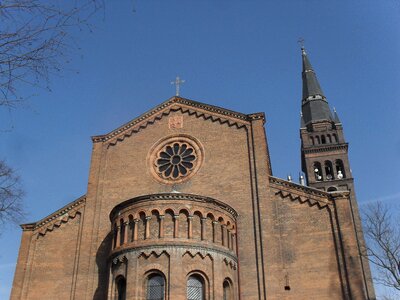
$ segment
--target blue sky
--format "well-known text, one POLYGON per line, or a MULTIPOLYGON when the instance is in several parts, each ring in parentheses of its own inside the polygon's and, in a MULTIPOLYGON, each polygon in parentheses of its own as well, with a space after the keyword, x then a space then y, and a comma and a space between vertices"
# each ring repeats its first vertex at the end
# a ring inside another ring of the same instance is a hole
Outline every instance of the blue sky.
MULTIPOLYGON (((181 92, 183 97, 246 113, 265 111, 267 118, 266 127, 274 176, 285 177, 291 173, 296 179, 300 168, 299 118, 301 91, 301 54, 297 40, 303 36, 309 57, 331 106, 336 108, 344 126, 346 139, 350 144, 350 160, 360 204, 381 199, 394 206, 400 201, 400 136, 397 131, 400 126, 400 1, 236 1, 232 0, 204 1, 171 1, 120 0, 107 3, 105 13, 94 18, 95 30, 91 33, 86 31, 76 32, 75 38, 81 49, 72 53, 65 72, 51 79, 51 92, 39 89, 24 90, 29 94, 35 94, 24 107, 10 112, 0 108, 1 141, 0 156, 20 172, 26 190, 25 205, 28 212, 27 222, 39 220, 86 192, 91 150, 90 136, 106 133, 174 95, 174 88, 169 82, 179 75, 186 80, 181 92)), ((0 299, 7 299, 10 291, 20 240, 21 230, 15 226, 3 232, 0 238, 0 299)))

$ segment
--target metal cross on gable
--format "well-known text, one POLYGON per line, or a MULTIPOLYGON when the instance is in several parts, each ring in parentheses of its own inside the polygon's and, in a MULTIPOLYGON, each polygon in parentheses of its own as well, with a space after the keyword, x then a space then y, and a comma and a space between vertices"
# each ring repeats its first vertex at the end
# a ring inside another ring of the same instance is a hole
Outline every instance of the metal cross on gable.
POLYGON ((171 81, 171 84, 174 84, 176 88, 176 96, 179 96, 180 92, 180 85, 186 81, 181 79, 180 78, 178 75, 174 81, 171 81))

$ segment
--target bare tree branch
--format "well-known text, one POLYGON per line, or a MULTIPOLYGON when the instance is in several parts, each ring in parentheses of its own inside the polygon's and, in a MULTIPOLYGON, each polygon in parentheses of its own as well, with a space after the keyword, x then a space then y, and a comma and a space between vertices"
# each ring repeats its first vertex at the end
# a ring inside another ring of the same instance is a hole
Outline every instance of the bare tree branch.
POLYGON ((364 229, 364 233, 366 237, 367 246, 364 252, 369 261, 376 266, 377 273, 374 277, 375 282, 387 287, 391 288, 400 292, 400 238, 399 213, 379 202, 378 203, 369 205, 363 212, 364 229))
POLYGON ((0 6, 0 106, 7 106, 13 108, 27 97, 21 93, 21 88, 26 85, 35 87, 48 88, 50 76, 62 70, 68 53, 77 46, 72 41, 73 30, 92 29, 88 19, 104 6, 103 0, 85 0, 63 1, 41 0, 2 0, 0 6))
POLYGON ((22 198, 24 194, 19 177, 4 161, 0 160, 0 223, 3 224, 7 222, 12 222, 18 224, 22 220, 24 216, 24 212, 22 204, 22 198))

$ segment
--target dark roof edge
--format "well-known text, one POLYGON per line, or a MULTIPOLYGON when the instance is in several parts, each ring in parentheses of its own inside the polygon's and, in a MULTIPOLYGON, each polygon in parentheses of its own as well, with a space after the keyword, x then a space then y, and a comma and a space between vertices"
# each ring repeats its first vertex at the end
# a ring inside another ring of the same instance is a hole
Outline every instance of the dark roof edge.
POLYGON ((58 210, 52 213, 47 216, 36 222, 21 224, 20 227, 25 231, 33 230, 37 228, 39 225, 43 225, 66 213, 81 203, 86 201, 86 195, 84 195, 69 203, 58 210))
POLYGON ((220 107, 176 96, 174 96, 137 117, 117 128, 113 130, 106 134, 100 135, 96 135, 91 137, 93 142, 97 142, 102 140, 109 136, 118 134, 135 125, 139 122, 144 120, 149 117, 154 115, 163 109, 167 107, 176 103, 179 104, 183 104, 202 109, 209 111, 211 113, 215 113, 224 116, 226 116, 240 120, 242 122, 248 122, 256 117, 260 119, 265 117, 264 113, 249 114, 249 115, 238 112, 220 107))
POLYGON ((327 198, 330 202, 337 198, 344 197, 349 197, 350 193, 349 191, 345 190, 341 191, 327 192, 311 187, 302 185, 273 176, 269 176, 269 182, 274 183, 290 187, 304 192, 313 194, 314 196, 323 197, 327 198))

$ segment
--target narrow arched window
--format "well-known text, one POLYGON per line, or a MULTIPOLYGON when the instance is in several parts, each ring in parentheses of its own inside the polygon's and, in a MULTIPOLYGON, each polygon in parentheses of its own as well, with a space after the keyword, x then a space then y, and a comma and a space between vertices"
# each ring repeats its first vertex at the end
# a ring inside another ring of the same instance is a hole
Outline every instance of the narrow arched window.
POLYGON ((332 143, 332 139, 330 134, 327 134, 328 142, 331 143, 332 143))
POLYGON ((333 134, 333 136, 334 142, 338 142, 338 139, 336 134, 333 134))
POLYGON ((337 178, 339 179, 346 178, 346 176, 343 163, 342 160, 338 160, 340 159, 336 160, 336 166, 337 178))
POLYGON ((117 299, 120 300, 126 300, 126 279, 122 276, 118 276, 116 279, 117 299))
POLYGON ((334 175, 332 163, 331 161, 325 161, 325 169, 326 179, 328 180, 332 180, 334 179, 334 175))
POLYGON ((310 137, 311 143, 313 146, 315 143, 314 138, 312 137, 310 137))
POLYGON ((315 162, 314 165, 314 173, 316 181, 322 181, 323 179, 321 164, 319 162, 315 162))
POLYGON ((326 139, 324 134, 323 136, 322 134, 321 139, 322 144, 326 144, 326 139))
POLYGON ((148 277, 147 284, 147 300, 164 300, 165 282, 164 277, 159 274, 153 274, 148 277))
POLYGON ((121 219, 120 222, 120 245, 123 245, 125 241, 125 229, 126 231, 125 225, 123 219, 121 219))
POLYGON ((114 224, 113 233, 113 248, 114 250, 117 246, 118 232, 118 228, 116 223, 114 224))
POLYGON ((223 300, 234 300, 233 295, 232 285, 230 281, 231 280, 225 279, 223 283, 223 300))
POLYGON ((320 137, 318 136, 314 137, 316 138, 316 143, 319 144, 320 144, 320 137))
POLYGON ((187 300, 203 300, 205 299, 204 294, 205 294, 204 289, 204 282, 203 278, 197 275, 193 275, 188 278, 187 283, 187 300))

